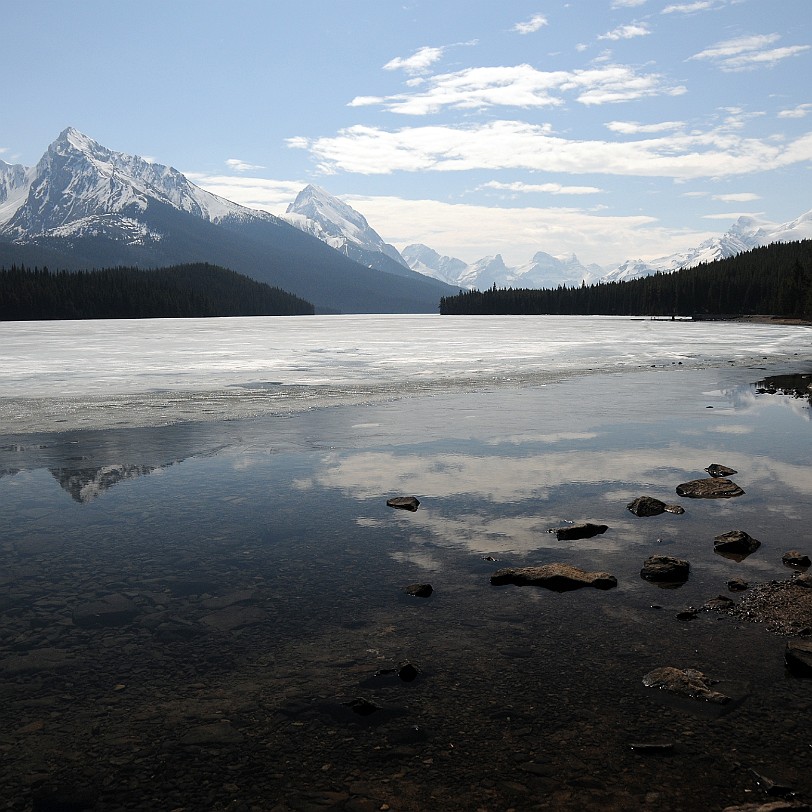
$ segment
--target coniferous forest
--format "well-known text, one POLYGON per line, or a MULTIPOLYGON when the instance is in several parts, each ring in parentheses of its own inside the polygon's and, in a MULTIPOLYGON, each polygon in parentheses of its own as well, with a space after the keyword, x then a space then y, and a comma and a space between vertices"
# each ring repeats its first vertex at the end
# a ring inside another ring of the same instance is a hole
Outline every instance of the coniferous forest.
POLYGON ((315 309, 312 304, 287 292, 214 265, 198 263, 151 270, 120 268, 85 271, 50 271, 46 269, 28 269, 18 266, 0 270, 0 321, 119 318, 157 318, 280 315, 312 315, 315 309))
POLYGON ((625 281, 549 289, 498 289, 462 291, 456 296, 444 297, 439 305, 441 314, 520 315, 588 315, 693 316, 698 318, 720 316, 768 315, 803 318, 812 318, 812 240, 788 243, 776 243, 725 259, 688 269, 625 281))

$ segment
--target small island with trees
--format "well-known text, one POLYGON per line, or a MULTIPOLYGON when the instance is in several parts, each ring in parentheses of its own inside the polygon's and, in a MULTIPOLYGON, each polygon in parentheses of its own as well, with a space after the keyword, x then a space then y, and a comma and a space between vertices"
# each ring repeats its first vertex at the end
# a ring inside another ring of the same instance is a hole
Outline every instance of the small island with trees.
POLYGON ((812 319, 812 239, 787 243, 775 243, 725 259, 687 269, 629 280, 551 289, 497 289, 461 291, 458 295, 442 298, 439 311, 445 315, 601 315, 667 317, 690 317, 702 319, 765 315, 804 320, 812 319))

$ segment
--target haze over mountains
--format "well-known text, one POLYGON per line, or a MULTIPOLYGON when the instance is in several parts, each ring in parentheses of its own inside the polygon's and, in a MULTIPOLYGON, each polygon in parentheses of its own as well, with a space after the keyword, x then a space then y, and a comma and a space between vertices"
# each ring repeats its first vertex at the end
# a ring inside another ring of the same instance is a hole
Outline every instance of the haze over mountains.
POLYGON ((360 213, 316 185, 305 186, 282 218, 240 205, 201 189, 173 168, 109 150, 71 127, 63 131, 34 168, 0 162, 0 266, 18 263, 64 269, 125 266, 152 267, 201 262, 219 265, 285 290, 314 303, 319 312, 436 312, 440 297, 456 294, 460 288, 537 288, 628 279, 686 268, 773 243, 812 238, 812 211, 781 225, 741 216, 726 233, 685 252, 650 261, 630 260, 616 267, 584 266, 575 255, 554 256, 540 249, 524 266, 507 267, 499 253, 471 263, 445 256, 422 244, 407 245, 401 252, 385 241, 360 213))
POLYGON ((199 188, 175 169, 110 150, 70 127, 57 138, 34 168, 0 163, 0 264, 46 265, 57 270, 125 266, 146 268, 198 262, 213 263, 285 290, 312 302, 323 312, 436 312, 440 297, 458 291, 395 262, 397 273, 386 272, 354 260, 313 236, 268 213, 243 207, 199 188))

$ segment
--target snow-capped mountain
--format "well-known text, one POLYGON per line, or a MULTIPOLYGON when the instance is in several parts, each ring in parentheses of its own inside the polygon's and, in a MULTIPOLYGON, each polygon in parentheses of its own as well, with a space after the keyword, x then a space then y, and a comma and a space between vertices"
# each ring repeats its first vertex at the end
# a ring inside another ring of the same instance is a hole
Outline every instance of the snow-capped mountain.
POLYGON ((159 240, 161 235, 143 227, 138 216, 146 211, 151 201, 159 201, 204 220, 215 223, 231 218, 268 220, 272 216, 240 206, 197 187, 175 169, 107 149, 73 128, 68 128, 61 133, 31 172, 20 166, 12 167, 17 184, 0 212, 0 236, 17 240, 35 237, 114 236, 119 229, 123 240, 159 240))
POLYGON ((337 250, 355 259, 360 251, 365 256, 378 253, 390 258, 404 267, 409 267, 395 247, 385 242, 375 230, 370 227, 365 217, 347 204, 319 187, 309 184, 297 196, 294 202, 288 206, 284 219, 301 230, 311 234, 337 250))
POLYGON ((574 254, 561 257, 555 257, 542 251, 537 252, 528 263, 515 267, 507 266, 501 254, 485 257, 470 264, 456 258, 440 255, 425 245, 415 244, 403 248, 402 255, 412 268, 462 288, 476 288, 481 290, 492 286, 503 287, 520 287, 535 288, 579 285, 584 281, 590 283, 601 276, 605 270, 595 265, 585 267, 574 254))
POLYGON ((812 239, 812 210, 790 222, 780 225, 748 216, 741 216, 723 235, 706 240, 694 249, 649 261, 639 260, 628 260, 601 278, 602 282, 621 281, 651 275, 658 272, 671 272, 731 257, 750 250, 777 242, 790 242, 798 240, 812 239))
POLYGON ((468 266, 464 261, 453 257, 443 256, 427 246, 420 243, 408 245, 401 251, 401 255, 410 267, 414 270, 454 285, 459 285, 459 279, 465 272, 468 266))
POLYGON ((311 302, 323 311, 366 312, 436 312, 440 297, 457 291, 419 274, 387 256, 387 261, 398 269, 397 274, 381 272, 367 262, 358 262, 272 214, 244 207, 201 189, 173 168, 108 149, 70 127, 53 142, 34 168, 0 162, 0 264, 47 265, 66 269, 125 266, 152 267, 189 262, 210 262, 289 291, 311 302))

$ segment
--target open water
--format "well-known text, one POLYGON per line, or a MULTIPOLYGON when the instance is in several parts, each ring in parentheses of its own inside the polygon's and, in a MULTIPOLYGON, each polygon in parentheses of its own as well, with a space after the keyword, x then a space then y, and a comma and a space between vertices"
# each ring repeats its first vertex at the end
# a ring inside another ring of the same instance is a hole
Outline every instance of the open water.
POLYGON ((789 548, 810 550, 810 331, 798 327, 593 319, 466 319, 363 317, 0 325, 0 704, 0 809, 424 810, 429 809, 708 810, 790 794, 810 800, 812 681, 789 676, 782 657, 787 636, 710 611, 681 622, 676 613, 725 593, 731 577, 754 583, 791 578, 780 557, 789 548), (533 587, 492 586, 488 578, 499 567, 555 562, 608 571, 619 579, 617 589, 557 593, 533 587), (722 710, 694 701, 674 701, 642 685, 642 676, 661 666, 700 669, 734 700, 722 710), (746 495, 728 500, 681 500, 674 489, 714 462, 731 466, 746 495), (690 580, 677 589, 663 589, 640 578, 641 564, 652 553, 690 559, 690 580), (741 562, 714 553, 714 535, 742 528, 763 545, 741 562), (686 514, 637 518, 625 506, 641 494, 683 504, 686 514), (577 541, 558 541, 550 529, 586 521, 609 525, 605 534, 577 541), (385 506, 394 495, 416 495, 422 504, 414 514, 385 506), (430 598, 410 597, 403 588, 415 582, 434 586, 430 598), (417 671, 411 682, 397 676, 405 662, 417 671))

